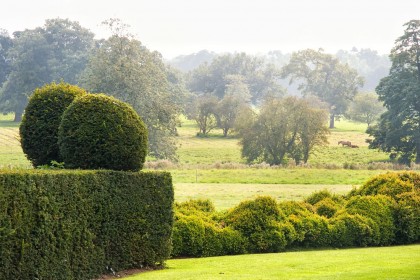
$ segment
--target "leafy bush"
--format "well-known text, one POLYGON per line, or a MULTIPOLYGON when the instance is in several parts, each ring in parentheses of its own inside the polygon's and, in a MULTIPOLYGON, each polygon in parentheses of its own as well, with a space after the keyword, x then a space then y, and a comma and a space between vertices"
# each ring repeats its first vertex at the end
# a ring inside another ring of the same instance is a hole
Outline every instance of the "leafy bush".
MULTIPOLYGON (((394 206, 391 198, 383 195, 377 195, 375 196, 355 196, 349 199, 345 207, 349 214, 358 214, 365 217, 370 218, 377 226, 379 235, 374 238, 371 245, 388 245, 392 244, 395 240, 395 232, 396 230, 394 220, 394 206)), ((372 227, 376 227, 376 226, 372 225, 372 227)))
POLYGON ((335 214, 339 209, 340 208, 339 205, 330 198, 328 197, 325 198, 318 202, 314 205, 316 213, 321 216, 323 216, 329 218, 333 217, 335 214))
POLYGON ((203 219, 199 216, 193 216, 177 215, 175 221, 173 230, 172 243, 173 245, 172 256, 197 257, 202 256, 203 252, 203 247, 205 240, 205 227, 203 219))
POLYGON ((397 199, 397 196, 402 193, 415 191, 420 192, 420 174, 415 172, 394 172, 378 175, 372 178, 359 188, 355 189, 350 192, 349 196, 364 195, 374 195, 381 194, 389 196, 393 198, 393 199, 397 199))
POLYGON ((283 201, 278 204, 279 209, 283 212, 285 216, 296 215, 301 215, 314 213, 314 210, 312 205, 308 203, 300 201, 283 201))
POLYGON ((89 94, 76 99, 67 109, 64 113, 59 129, 59 143, 60 153, 67 168, 124 170, 135 171, 140 170, 143 166, 147 152, 147 130, 143 122, 135 111, 129 105, 114 98, 100 94, 97 95, 89 94))
POLYGON ((58 143, 58 130, 63 113, 76 97, 86 94, 85 90, 73 85, 62 83, 58 84, 52 83, 36 89, 30 98, 21 123, 19 128, 22 148, 27 157, 35 167, 48 164, 52 161, 61 162, 58 143))
POLYGON ((220 255, 239 254, 245 252, 245 241, 239 232, 222 224, 216 219, 217 215, 214 212, 214 205, 208 200, 191 200, 189 201, 175 204, 176 214, 172 239, 173 247, 172 256, 176 257, 180 256, 187 257, 218 256, 220 255))
POLYGON ((90 279, 107 272, 107 267, 116 271, 126 269, 158 265, 169 257, 171 247, 170 243, 173 221, 173 190, 170 173, 159 172, 138 173, 109 171, 65 171, 34 170, 30 171, 0 171, 0 279, 90 279))
POLYGON ((297 246, 308 247, 322 247, 329 246, 330 244, 328 220, 324 217, 314 214, 307 213, 303 215, 292 215, 288 217, 289 222, 293 225, 296 233, 296 240, 293 245, 297 246))
POLYGON ((396 205, 395 210, 396 244, 408 244, 420 241, 420 194, 417 192, 407 192, 399 195, 397 197, 398 204, 396 205))
POLYGON ((358 214, 352 215, 344 211, 339 214, 330 221, 331 227, 331 245, 335 247, 352 247, 354 246, 363 247, 374 244, 373 240, 376 239, 379 234, 379 228, 377 224, 373 222, 373 220, 364 216, 358 214))
POLYGON ((247 251, 255 253, 258 252, 277 252, 283 250, 287 244, 287 240, 285 236, 281 222, 285 220, 285 217, 278 207, 277 203, 273 198, 267 197, 260 197, 253 200, 242 202, 239 205, 228 212, 225 220, 228 225, 237 230, 247 239, 247 251))

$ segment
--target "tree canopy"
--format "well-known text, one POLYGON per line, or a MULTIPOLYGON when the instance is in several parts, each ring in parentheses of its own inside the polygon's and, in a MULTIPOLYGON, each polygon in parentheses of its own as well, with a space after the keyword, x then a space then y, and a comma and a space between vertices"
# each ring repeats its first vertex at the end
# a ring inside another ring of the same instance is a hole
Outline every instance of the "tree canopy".
POLYGON ((190 91, 198 93, 208 93, 213 94, 219 98, 223 98, 226 93, 227 88, 231 81, 230 77, 234 76, 241 77, 243 83, 247 85, 253 103, 257 103, 267 96, 276 95, 283 93, 283 89, 278 83, 279 73, 276 67, 271 64, 267 64, 263 58, 248 55, 243 52, 238 54, 231 54, 221 55, 213 59, 211 63, 204 63, 190 73, 190 77, 188 86, 190 91))
POLYGON ((381 116, 380 121, 378 125, 369 129, 368 133, 375 138, 370 144, 370 148, 377 148, 387 152, 393 152, 398 153, 402 162, 408 163, 414 160, 416 163, 420 163, 420 20, 411 20, 404 25, 406 28, 403 35, 396 40, 395 45, 391 52, 390 56, 392 63, 391 69, 388 76, 382 79, 376 89, 376 91, 383 102, 388 111, 381 116))
POLYGON ((309 49, 293 53, 289 63, 282 68, 282 77, 286 78, 290 77, 290 83, 299 82, 298 89, 305 95, 314 95, 318 97, 323 101, 329 104, 330 108, 330 128, 334 128, 334 123, 335 117, 345 113, 349 102, 353 99, 359 88, 363 83, 362 79, 355 70, 351 68, 346 64, 340 63, 338 59, 334 58, 332 55, 326 54, 321 50, 317 51, 309 49))
POLYGON ((104 22, 111 30, 112 36, 102 41, 92 56, 82 77, 82 85, 88 90, 95 93, 106 93, 130 104, 142 118, 149 130, 149 154, 157 158, 176 158, 174 136, 176 131, 177 116, 181 109, 174 101, 176 97, 170 89, 174 89, 168 81, 167 72, 161 56, 158 52, 151 52, 129 33, 125 24, 115 18, 104 22))
POLYGON ((5 81, 0 92, 0 110, 5 113, 10 112, 15 112, 15 121, 20 121, 22 113, 27 104, 29 95, 37 88, 48 83, 61 80, 71 83, 76 83, 81 71, 85 68, 90 49, 93 47, 93 39, 94 35, 88 30, 80 26, 77 22, 73 22, 66 19, 54 19, 47 20, 44 26, 29 30, 14 32, 11 44, 6 55, 6 59, 10 68, 5 81))
POLYGON ((286 156, 295 160, 298 165, 302 160, 305 164, 308 160, 311 152, 315 146, 323 144, 327 142, 326 136, 329 132, 325 124, 327 118, 326 111, 312 108, 307 101, 293 97, 288 97, 283 99, 268 99, 261 108, 259 114, 246 118, 247 124, 242 124, 239 133, 241 139, 242 151, 242 155, 249 162, 265 162, 274 165, 279 165, 284 163, 286 156))

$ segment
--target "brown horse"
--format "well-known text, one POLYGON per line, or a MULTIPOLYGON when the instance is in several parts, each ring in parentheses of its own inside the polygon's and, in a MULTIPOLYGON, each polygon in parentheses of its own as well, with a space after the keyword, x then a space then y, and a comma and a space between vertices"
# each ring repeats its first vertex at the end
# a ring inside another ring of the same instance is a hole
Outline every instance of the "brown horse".
POLYGON ((346 146, 351 147, 352 145, 350 141, 346 141, 342 140, 338 142, 338 145, 340 145, 340 143, 343 147, 346 146))

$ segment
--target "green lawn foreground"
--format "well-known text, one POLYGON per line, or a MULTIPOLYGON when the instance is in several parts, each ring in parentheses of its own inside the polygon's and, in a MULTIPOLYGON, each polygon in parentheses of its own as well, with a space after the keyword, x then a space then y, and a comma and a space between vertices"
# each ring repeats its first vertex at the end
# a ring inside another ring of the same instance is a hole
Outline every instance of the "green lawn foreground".
POLYGON ((187 259, 176 259, 168 260, 165 269, 156 271, 146 272, 124 278, 128 280, 141 280, 154 279, 176 280, 198 279, 202 280, 233 279, 346 279, 420 279, 420 245, 410 245, 408 246, 384 247, 348 249, 290 252, 273 254, 263 254, 187 259))

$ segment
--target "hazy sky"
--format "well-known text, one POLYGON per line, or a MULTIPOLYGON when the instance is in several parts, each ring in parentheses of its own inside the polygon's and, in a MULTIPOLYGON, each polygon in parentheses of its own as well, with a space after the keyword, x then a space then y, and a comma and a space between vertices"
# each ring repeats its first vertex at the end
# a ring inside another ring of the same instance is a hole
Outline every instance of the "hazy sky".
POLYGON ((96 34, 98 38, 108 35, 100 24, 104 19, 119 18, 125 23, 131 26, 130 31, 150 49, 160 51, 167 59, 182 54, 189 54, 204 49, 217 52, 230 51, 244 51, 250 53, 264 53, 271 50, 279 50, 289 52, 307 48, 323 48, 328 52, 334 52, 340 49, 350 50, 352 47, 373 49, 386 55, 393 46, 395 39, 403 34, 403 24, 412 19, 420 19, 420 0, 256 0, 150 0, 29 0, 25 1, 15 0, 2 0, 0 12, 0 27, 11 32, 19 30, 30 29, 44 25, 45 19, 61 17, 76 21, 96 34))

